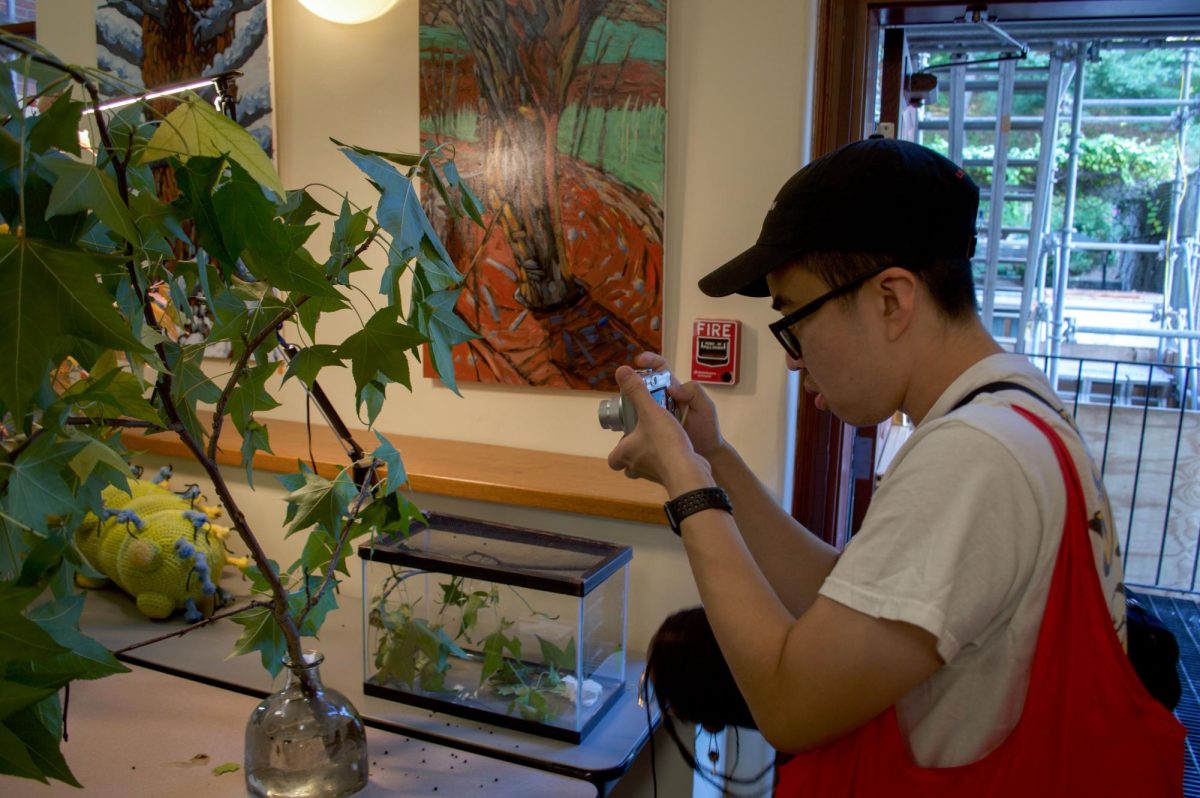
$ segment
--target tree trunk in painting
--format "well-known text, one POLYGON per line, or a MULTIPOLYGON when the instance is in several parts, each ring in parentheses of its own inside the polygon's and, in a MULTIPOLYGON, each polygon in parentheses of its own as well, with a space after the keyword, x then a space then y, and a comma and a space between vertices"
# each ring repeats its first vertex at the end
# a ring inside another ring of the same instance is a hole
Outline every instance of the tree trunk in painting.
MULTIPOLYGON (((136 3, 143 11, 141 20, 143 55, 141 69, 144 85, 149 89, 201 76, 217 54, 225 50, 234 39, 232 19, 224 29, 209 37, 195 30, 198 14, 202 14, 221 0, 168 0, 163 3, 136 3)), ((153 169, 158 196, 169 203, 180 195, 173 171, 169 166, 161 165, 153 169)), ((178 98, 165 97, 148 101, 155 113, 164 116, 178 104, 178 98)), ((180 251, 175 254, 181 258, 190 257, 191 253, 180 251)))
POLYGON ((563 233, 559 185, 558 127, 567 92, 591 29, 607 0, 504 0, 482 3, 459 0, 452 6, 475 57, 475 71, 480 93, 480 138, 487 148, 485 181, 488 206, 497 212, 499 223, 511 245, 519 276, 517 301, 534 311, 546 311, 576 302, 584 291, 570 273, 563 233))

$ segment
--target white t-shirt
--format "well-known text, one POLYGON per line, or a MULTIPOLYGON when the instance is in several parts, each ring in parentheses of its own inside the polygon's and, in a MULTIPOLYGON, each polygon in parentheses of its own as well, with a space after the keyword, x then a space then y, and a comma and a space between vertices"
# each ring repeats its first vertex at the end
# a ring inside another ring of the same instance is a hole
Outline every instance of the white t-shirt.
POLYGON ((1118 634, 1124 642, 1124 595, 1120 557, 1110 509, 1093 460, 1069 423, 1037 399, 1017 389, 983 394, 949 416, 952 406, 974 389, 996 380, 1022 384, 1057 402, 1043 374, 1022 355, 998 354, 973 365, 946 390, 895 457, 872 499, 860 531, 854 536, 820 590, 822 595, 871 616, 912 623, 934 634, 945 666, 896 704, 901 728, 919 765, 944 768, 977 760, 1000 744, 1019 718, 1065 516, 1065 494, 1059 465, 1044 434, 1010 408, 1016 403, 1050 422, 1070 449, 1085 492, 1097 566, 1118 634))

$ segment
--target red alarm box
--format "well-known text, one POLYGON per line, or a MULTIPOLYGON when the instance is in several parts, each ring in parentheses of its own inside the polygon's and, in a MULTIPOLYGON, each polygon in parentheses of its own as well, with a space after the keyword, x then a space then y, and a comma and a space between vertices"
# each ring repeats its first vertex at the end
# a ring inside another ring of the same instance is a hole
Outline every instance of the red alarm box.
POLYGON ((738 369, 740 357, 740 321, 725 320, 698 319, 694 322, 691 373, 691 379, 700 382, 732 385, 738 381, 738 369))

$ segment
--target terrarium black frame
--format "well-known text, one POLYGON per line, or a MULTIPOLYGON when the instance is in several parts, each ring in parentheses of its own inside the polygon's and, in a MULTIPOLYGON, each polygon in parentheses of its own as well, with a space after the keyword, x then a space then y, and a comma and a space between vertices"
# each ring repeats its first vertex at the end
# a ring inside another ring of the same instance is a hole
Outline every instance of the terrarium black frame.
POLYGON ((408 535, 384 538, 358 548, 363 564, 363 693, 457 716, 574 743, 581 742, 625 691, 626 669, 629 546, 436 513, 427 513, 428 525, 414 525, 408 535), (574 599, 574 623, 558 623, 566 612, 549 612, 574 599), (558 633, 557 641, 537 633, 548 628, 558 633), (513 606, 521 608, 520 618, 510 615, 513 606), (563 644, 563 630, 569 628, 571 637, 563 644))

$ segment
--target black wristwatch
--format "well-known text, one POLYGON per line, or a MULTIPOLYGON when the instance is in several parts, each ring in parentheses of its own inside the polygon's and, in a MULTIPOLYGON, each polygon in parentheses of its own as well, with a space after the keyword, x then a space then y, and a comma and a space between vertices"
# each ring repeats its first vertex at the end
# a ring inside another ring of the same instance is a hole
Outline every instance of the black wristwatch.
POLYGON ((686 492, 666 502, 664 508, 668 523, 672 531, 677 535, 681 535, 680 525, 683 520, 692 514, 708 509, 722 509, 732 514, 733 508, 727 493, 721 487, 709 487, 686 492))

